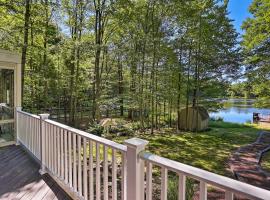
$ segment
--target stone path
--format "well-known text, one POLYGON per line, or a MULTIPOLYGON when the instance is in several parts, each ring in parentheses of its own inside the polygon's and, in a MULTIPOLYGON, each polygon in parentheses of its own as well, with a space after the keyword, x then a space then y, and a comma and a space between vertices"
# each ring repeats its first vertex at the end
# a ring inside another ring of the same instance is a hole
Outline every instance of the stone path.
MULTIPOLYGON (((230 158, 228 162, 228 166, 231 171, 235 176, 235 178, 243 182, 257 186, 266 189, 270 190, 270 172, 267 172, 261 168, 260 164, 260 160, 262 155, 265 151, 270 150, 270 132, 262 131, 259 135, 256 142, 239 148, 230 158)), ((225 192, 220 189, 216 189, 212 188, 212 190, 208 191, 207 198, 209 200, 225 200, 225 192)), ((233 200, 250 200, 245 197, 241 195, 235 195, 233 200)), ((199 190, 196 190, 192 200, 199 200, 199 190)))
POLYGON ((228 162, 230 170, 234 173, 235 177, 239 180, 265 189, 270 190, 270 173, 262 169, 260 165, 260 161, 262 154, 266 151, 270 150, 270 132, 262 131, 257 139, 257 141, 251 144, 242 147, 237 150, 231 157, 228 162))

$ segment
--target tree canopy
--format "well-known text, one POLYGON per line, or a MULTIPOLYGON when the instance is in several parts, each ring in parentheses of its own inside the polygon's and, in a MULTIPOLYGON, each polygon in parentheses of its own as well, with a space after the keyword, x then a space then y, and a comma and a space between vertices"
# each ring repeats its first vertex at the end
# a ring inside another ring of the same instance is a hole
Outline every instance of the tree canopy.
MULTIPOLYGON (((267 0, 254 0, 250 6, 249 10, 252 15, 253 16, 249 18, 243 23, 242 27, 245 31, 243 38, 242 45, 245 59, 244 63, 246 67, 246 72, 245 76, 247 79, 247 83, 252 86, 253 93, 261 99, 268 100, 269 102, 270 90, 270 34, 270 2, 267 0)), ((269 103, 266 105, 270 105, 269 103)))
MULTIPOLYGON (((88 121, 99 121, 102 117, 115 116, 123 116, 133 119, 138 119, 141 127, 157 128, 163 121, 167 121, 171 127, 175 123, 178 128, 180 109, 191 105, 197 106, 205 99, 224 96, 232 78, 236 78, 239 73, 241 64, 241 52, 238 43, 238 34, 232 24, 232 20, 228 18, 227 1, 213 0, 192 0, 188 1, 170 0, 90 0, 17 0, 9 1, 1 0, 0 7, 0 48, 21 52, 24 79, 23 84, 23 108, 36 112, 56 110, 59 116, 64 115, 65 122, 77 126, 77 119, 83 113, 87 113, 88 121)), ((256 70, 268 70, 266 66, 268 58, 265 60, 268 41, 265 32, 269 30, 264 23, 257 22, 253 19, 248 19, 244 26, 247 30, 243 43, 246 47, 246 52, 249 56, 247 63, 257 61, 256 70), (253 42, 248 45, 249 35, 257 24, 261 26, 261 34, 253 38, 253 42), (259 54, 255 57, 251 55, 255 47, 259 54)), ((251 11, 260 18, 265 17, 256 5, 261 4, 269 5, 268 1, 256 0, 251 11)))

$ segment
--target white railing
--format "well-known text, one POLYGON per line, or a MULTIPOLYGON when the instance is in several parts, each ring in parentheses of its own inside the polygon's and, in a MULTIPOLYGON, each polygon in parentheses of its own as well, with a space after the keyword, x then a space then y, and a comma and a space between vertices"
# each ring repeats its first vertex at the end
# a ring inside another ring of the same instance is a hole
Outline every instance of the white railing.
POLYGON ((146 187, 146 199, 152 199, 152 171, 153 165, 157 166, 161 168, 161 200, 167 199, 168 173, 169 171, 174 172, 177 177, 178 175, 178 200, 186 200, 186 177, 199 181, 199 200, 207 200, 207 194, 208 186, 221 189, 223 189, 218 192, 224 191, 224 195, 226 200, 233 200, 235 195, 240 195, 246 198, 253 199, 270 199, 270 191, 269 191, 241 182, 222 176, 200 169, 174 161, 158 156, 148 153, 143 152, 140 156, 146 163, 147 168, 146 173, 146 178, 147 182, 146 187))
POLYGON ((18 141, 22 144, 42 162, 42 173, 48 172, 52 177, 56 179, 73 198, 80 199, 98 200, 102 199, 106 200, 110 199, 115 200, 121 199, 126 200, 126 146, 114 142, 59 123, 48 119, 48 115, 35 116, 21 111, 17 111, 18 121, 18 141))
POLYGON ((208 191, 211 185, 224 191, 225 200, 231 200, 238 194, 250 199, 270 199, 270 191, 269 191, 203 170, 145 152, 148 141, 142 140, 137 138, 133 138, 125 141, 125 146, 114 142, 59 123, 48 119, 48 115, 44 114, 39 116, 29 114, 21 111, 17 111, 17 118, 18 142, 25 146, 35 157, 41 161, 41 173, 49 173, 57 182, 61 186, 75 199, 98 200, 106 200, 110 199, 115 200, 150 200, 155 199, 154 195, 157 191, 154 189, 153 184, 158 185, 161 200, 168 200, 168 181, 170 176, 178 177, 178 185, 176 191, 179 200, 186 200, 186 182, 187 178, 197 180, 199 188, 196 190, 200 200, 206 200, 208 191), (159 167, 159 172, 155 169, 159 167))
POLYGON ((41 151, 40 147, 41 143, 40 132, 40 117, 36 115, 31 114, 21 111, 17 111, 17 125, 16 129, 18 129, 17 139, 40 161, 41 157, 41 151))

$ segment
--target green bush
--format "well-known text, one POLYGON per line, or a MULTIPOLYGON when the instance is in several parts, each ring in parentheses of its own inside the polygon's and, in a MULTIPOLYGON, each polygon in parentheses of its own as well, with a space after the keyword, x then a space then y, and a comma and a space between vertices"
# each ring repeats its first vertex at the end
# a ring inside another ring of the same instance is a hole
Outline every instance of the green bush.
POLYGON ((87 131, 88 132, 95 135, 99 136, 103 136, 102 135, 104 131, 104 127, 103 127, 100 125, 96 123, 92 123, 94 124, 89 124, 87 131))
POLYGON ((111 133, 116 134, 120 136, 132 136, 134 132, 133 130, 129 128, 122 125, 117 125, 119 126, 114 126, 109 129, 109 133, 111 133))
POLYGON ((223 122, 224 120, 222 117, 218 116, 214 117, 211 117, 210 120, 213 121, 219 122, 223 122))

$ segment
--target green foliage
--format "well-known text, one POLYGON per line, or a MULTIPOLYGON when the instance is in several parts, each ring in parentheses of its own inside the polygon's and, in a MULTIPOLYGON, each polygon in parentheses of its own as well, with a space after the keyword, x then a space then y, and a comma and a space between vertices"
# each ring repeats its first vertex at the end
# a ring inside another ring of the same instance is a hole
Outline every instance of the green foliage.
POLYGON ((219 122, 220 120, 222 123, 223 119, 222 117, 211 117, 210 120, 213 121, 219 122))
POLYGON ((245 31, 243 37, 242 46, 244 51, 245 59, 246 71, 245 75, 247 79, 247 83, 251 86, 252 91, 259 99, 263 99, 268 98, 269 100, 270 90, 269 84, 270 78, 270 59, 269 55, 270 51, 270 37, 269 39, 270 31, 270 2, 267 0, 254 0, 250 6, 249 10, 253 17, 247 19, 243 24, 242 27, 245 31))
POLYGON ((230 78, 236 77, 241 62, 236 32, 227 14, 227 4, 212 0, 200 1, 196 0, 179 2, 172 0, 165 2, 161 0, 151 1, 144 0, 140 1, 114 1, 104 0, 104 6, 98 6, 102 1, 98 0, 90 1, 77 1, 73 0, 30 2, 30 17, 29 22, 25 20, 26 1, 18 0, 5 2, 0 9, 0 47, 20 52, 23 48, 27 47, 24 81, 23 108, 33 112, 57 112, 57 117, 71 125, 80 126, 80 120, 97 121, 104 117, 127 117, 132 120, 138 120, 141 130, 147 127, 158 128, 166 119, 171 127, 171 118, 181 106, 192 103, 199 104, 200 100, 207 98, 224 96, 230 78), (79 119, 80 113, 89 112, 87 119, 79 119), (28 27, 28 43, 24 45, 25 31, 28 27))
POLYGON ((260 163, 260 164, 262 167, 264 169, 270 172, 270 151, 269 151, 265 153, 264 153, 262 157, 262 159, 260 163))
POLYGON ((119 136, 132 136, 134 132, 133 131, 133 130, 127 127, 122 125, 118 125, 118 126, 111 127, 109 130, 109 133, 118 135, 119 136))
MULTIPOLYGON (((161 129, 159 132, 152 135, 148 132, 135 135, 135 136, 149 141, 148 150, 164 157, 197 167, 222 175, 230 175, 227 170, 226 163, 231 153, 241 146, 246 145, 255 141, 258 135, 259 129, 253 125, 245 125, 222 122, 216 122, 210 121, 210 130, 198 133, 184 132, 177 134, 174 129, 161 129)), ((114 137, 113 140, 118 142, 122 142, 128 137, 114 137)))
POLYGON ((100 125, 96 123, 90 123, 88 127, 87 132, 88 132, 95 135, 99 136, 103 136, 102 135, 104 132, 104 127, 103 127, 100 125))

